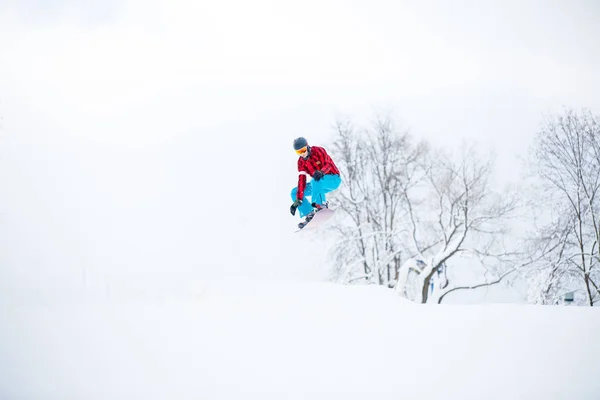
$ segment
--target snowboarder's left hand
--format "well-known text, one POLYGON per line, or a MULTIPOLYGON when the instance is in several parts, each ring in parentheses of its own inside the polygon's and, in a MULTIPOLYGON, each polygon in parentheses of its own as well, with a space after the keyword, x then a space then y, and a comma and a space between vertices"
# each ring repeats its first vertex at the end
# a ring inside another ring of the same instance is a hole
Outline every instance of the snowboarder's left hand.
POLYGON ((313 174, 313 179, 316 179, 314 180, 319 181, 323 176, 324 175, 322 171, 318 170, 313 174))
POLYGON ((291 214, 294 215, 295 215, 297 209, 300 205, 302 202, 303 201, 298 199, 291 205, 290 210, 291 214))

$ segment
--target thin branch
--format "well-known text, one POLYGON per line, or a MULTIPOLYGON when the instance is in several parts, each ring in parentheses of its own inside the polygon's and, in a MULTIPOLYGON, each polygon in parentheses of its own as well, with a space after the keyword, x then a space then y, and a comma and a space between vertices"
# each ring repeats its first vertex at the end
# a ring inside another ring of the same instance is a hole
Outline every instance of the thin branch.
POLYGON ((482 287, 494 285, 500 283, 505 277, 514 272, 517 271, 517 267, 509 270, 493 281, 489 282, 486 282, 474 285, 468 286, 457 286, 445 291, 438 299, 438 304, 440 304, 445 296, 455 291, 459 290, 472 289, 476 289, 482 287))

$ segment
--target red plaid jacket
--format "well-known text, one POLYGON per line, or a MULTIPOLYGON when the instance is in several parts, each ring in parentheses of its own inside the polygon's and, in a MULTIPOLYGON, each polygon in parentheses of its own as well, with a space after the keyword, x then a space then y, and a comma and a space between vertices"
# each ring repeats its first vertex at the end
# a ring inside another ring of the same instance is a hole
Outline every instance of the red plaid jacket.
POLYGON ((299 156, 298 163, 298 170, 300 174, 298 181, 297 199, 303 199, 307 181, 307 175, 313 176, 316 171, 319 170, 325 175, 331 174, 336 175, 340 174, 335 164, 324 148, 316 146, 309 146, 309 156, 306 160, 299 156))

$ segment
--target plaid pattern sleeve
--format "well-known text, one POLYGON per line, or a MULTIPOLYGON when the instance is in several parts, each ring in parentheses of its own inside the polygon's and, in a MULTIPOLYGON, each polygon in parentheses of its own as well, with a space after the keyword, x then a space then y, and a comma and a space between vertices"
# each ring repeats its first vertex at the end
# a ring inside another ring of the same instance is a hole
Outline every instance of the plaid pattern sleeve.
POLYGON ((298 166, 299 174, 297 190, 297 198, 298 200, 302 200, 304 196, 304 192, 306 187, 307 179, 307 172, 301 169, 301 162, 299 161, 303 160, 300 158, 298 162, 298 166))

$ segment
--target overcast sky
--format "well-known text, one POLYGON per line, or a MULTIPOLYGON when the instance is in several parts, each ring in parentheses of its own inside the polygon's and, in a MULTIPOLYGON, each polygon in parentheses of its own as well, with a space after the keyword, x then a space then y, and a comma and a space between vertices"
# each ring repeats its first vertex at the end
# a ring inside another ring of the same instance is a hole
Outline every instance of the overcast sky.
POLYGON ((544 113, 560 111, 563 106, 588 108, 600 113, 600 3, 593 1, 301 1, 103 1, 33 1, 0 0, 0 277, 4 285, 22 282, 84 282, 178 275, 193 278, 234 276, 316 278, 325 247, 290 234, 297 220, 289 216, 290 191, 296 182, 296 159, 290 143, 301 134, 314 144, 328 144, 332 137, 331 125, 339 114, 365 120, 376 110, 388 110, 417 137, 446 147, 467 139, 498 155, 497 178, 506 183, 516 180, 520 172, 517 156, 523 155, 544 113))

